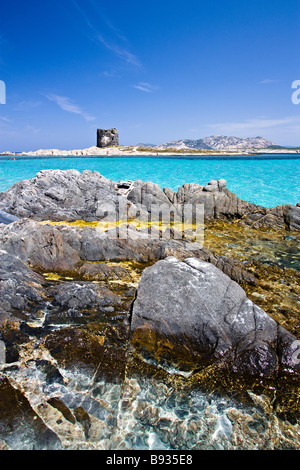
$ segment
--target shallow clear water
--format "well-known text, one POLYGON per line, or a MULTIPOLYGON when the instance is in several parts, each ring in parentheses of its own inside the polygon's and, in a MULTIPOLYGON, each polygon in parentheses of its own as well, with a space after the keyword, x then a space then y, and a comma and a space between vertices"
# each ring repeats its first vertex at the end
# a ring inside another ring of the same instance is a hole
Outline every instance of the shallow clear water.
MULTIPOLYGON (((64 450, 192 450, 299 450, 300 424, 279 419, 274 412, 269 397, 257 395, 249 391, 248 403, 241 403, 228 395, 223 396, 218 393, 206 393, 201 390, 179 387, 167 380, 129 374, 122 384, 108 383, 102 380, 95 381, 79 371, 59 369, 64 382, 47 383, 44 373, 36 367, 36 361, 32 359, 8 371, 7 375, 13 380, 15 385, 24 392, 32 408, 43 421, 59 438, 64 450), (71 415, 81 408, 89 415, 89 426, 85 428, 80 422, 71 420, 49 404, 51 398, 62 400, 71 415)), ((28 431, 28 425, 24 419, 17 432, 6 433, 3 437, 11 450, 29 450, 36 449, 36 443, 28 431)), ((45 443, 47 450, 55 450, 50 444, 45 443)))
POLYGON ((72 168, 82 171, 87 169, 98 171, 107 178, 114 181, 125 180, 134 180, 153 181, 161 187, 168 187, 175 191, 185 183, 196 183, 204 186, 212 179, 226 178, 228 189, 234 192, 242 199, 267 207, 271 207, 281 204, 295 204, 300 202, 300 155, 297 159, 283 154, 280 158, 267 156, 254 157, 222 158, 193 157, 189 158, 169 157, 139 157, 77 158, 33 158, 10 160, 6 158, 0 158, 0 191, 5 191, 17 181, 34 177, 39 170, 52 169, 68 169, 72 168))

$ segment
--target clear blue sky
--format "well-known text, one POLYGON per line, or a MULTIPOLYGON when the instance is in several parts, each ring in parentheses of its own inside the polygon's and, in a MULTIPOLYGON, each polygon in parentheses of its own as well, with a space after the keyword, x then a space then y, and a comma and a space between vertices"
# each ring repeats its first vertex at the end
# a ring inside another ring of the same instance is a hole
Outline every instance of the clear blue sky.
POLYGON ((300 79, 299 55, 300 51, 300 2, 296 0, 188 0, 184 1, 172 0, 115 0, 111 2, 100 0, 29 0, 25 1, 3 0, 1 4, 0 21, 0 79, 6 83, 6 104, 0 104, 0 151, 35 150, 39 148, 85 148, 96 144, 96 128, 118 127, 121 145, 133 145, 141 142, 157 144, 177 139, 188 138, 194 139, 216 134, 245 137, 261 135, 283 145, 300 145, 300 105, 292 104, 292 82, 300 79))

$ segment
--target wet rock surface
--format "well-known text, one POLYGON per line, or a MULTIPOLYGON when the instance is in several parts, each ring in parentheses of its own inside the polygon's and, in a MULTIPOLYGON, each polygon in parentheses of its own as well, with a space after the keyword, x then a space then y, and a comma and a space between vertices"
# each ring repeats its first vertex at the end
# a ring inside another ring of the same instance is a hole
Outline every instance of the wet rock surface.
POLYGON ((38 450, 61 449, 61 442, 55 433, 45 425, 41 418, 35 413, 26 397, 17 389, 13 387, 8 379, 1 374, 0 377, 0 436, 5 439, 6 445, 11 449, 38 450))
POLYGON ((211 181, 207 186, 185 185, 176 193, 151 183, 137 182, 112 183, 95 173, 61 172, 42 172, 34 180, 18 184, 0 196, 0 207, 14 214, 19 206, 19 217, 31 217, 0 226, 0 340, 5 349, 5 361, 0 366, 0 448, 25 449, 275 449, 298 448, 300 405, 298 368, 291 361, 293 340, 299 339, 299 302, 297 210, 286 206, 272 211, 245 203, 227 190, 225 180, 211 181), (205 247, 189 238, 173 239, 167 229, 158 225, 154 229, 156 237, 149 237, 148 214, 152 204, 166 204, 180 214, 183 204, 203 201, 207 218, 216 220, 205 228, 205 247), (142 224, 101 224, 108 214, 121 205, 125 211, 121 215, 133 217, 140 211, 142 224), (277 230, 264 228, 272 223, 277 230))
POLYGON ((77 371, 84 372, 96 381, 102 378, 111 383, 120 383, 124 380, 127 354, 124 349, 106 346, 104 344, 103 337, 91 333, 85 330, 74 328, 70 329, 66 328, 61 330, 53 332, 45 338, 45 346, 62 367, 68 368, 75 373, 77 371))
POLYGON ((125 268, 121 266, 113 266, 102 263, 100 264, 96 264, 91 262, 87 262, 82 265, 78 271, 78 274, 84 278, 82 279, 89 280, 101 281, 110 280, 116 280, 125 279, 129 281, 131 280, 131 276, 130 272, 125 268))
POLYGON ((0 311, 21 312, 25 312, 29 315, 32 306, 37 304, 43 300, 43 289, 42 285, 44 280, 42 276, 38 275, 17 257, 9 254, 5 250, 0 250, 0 311))
POLYGON ((298 232, 288 232, 280 230, 265 230, 252 229, 232 223, 226 223, 222 221, 218 221, 205 227, 205 245, 215 254, 223 254, 230 258, 234 256, 255 276, 255 284, 242 284, 248 297, 270 315, 280 324, 286 328, 300 340, 299 320, 300 304, 300 238, 298 232))

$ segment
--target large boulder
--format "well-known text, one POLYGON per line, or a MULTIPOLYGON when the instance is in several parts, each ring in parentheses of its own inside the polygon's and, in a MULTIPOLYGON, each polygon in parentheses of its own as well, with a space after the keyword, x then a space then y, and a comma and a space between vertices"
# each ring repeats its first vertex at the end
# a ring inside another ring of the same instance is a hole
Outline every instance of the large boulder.
POLYGON ((171 368, 190 373, 217 363, 229 365, 231 371, 245 375, 264 376, 274 375, 280 368, 293 370, 297 367, 292 360, 294 337, 281 327, 260 308, 247 298, 245 291, 235 282, 213 265, 195 258, 189 258, 182 262, 174 257, 168 257, 143 271, 133 308, 131 328, 133 345, 144 358, 152 360, 164 367, 171 368))
POLYGON ((57 221, 62 220, 98 220, 102 219, 107 211, 112 211, 119 201, 119 197, 114 188, 114 184, 98 173, 87 170, 81 173, 76 170, 45 170, 38 173, 35 178, 18 182, 14 184, 11 188, 4 193, 0 194, 0 209, 4 210, 18 217, 22 218, 29 217, 38 220, 53 220, 57 221))
POLYGON ((67 242, 60 231, 54 226, 50 224, 44 225, 34 221, 26 219, 25 218, 6 226, 0 231, 0 249, 4 250, 10 254, 16 256, 25 263, 32 265, 36 269, 40 269, 46 271, 53 271, 57 272, 64 271, 73 271, 80 261, 80 258, 78 254, 67 242))

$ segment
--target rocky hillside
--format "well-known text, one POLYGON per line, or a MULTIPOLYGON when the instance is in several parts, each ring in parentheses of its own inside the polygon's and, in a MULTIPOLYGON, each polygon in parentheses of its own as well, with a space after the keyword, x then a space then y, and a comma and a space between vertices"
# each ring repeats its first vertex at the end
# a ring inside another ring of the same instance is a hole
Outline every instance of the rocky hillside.
POLYGON ((211 136, 200 139, 194 140, 186 139, 168 142, 158 146, 162 148, 175 148, 182 149, 189 148, 194 149, 217 150, 230 150, 241 149, 241 150, 266 148, 277 145, 271 141, 260 137, 247 138, 243 138, 228 136, 220 136, 211 136))
POLYGON ((211 148, 204 141, 204 139, 190 140, 192 139, 182 139, 184 140, 179 140, 173 141, 159 145, 159 146, 156 147, 163 148, 168 148, 187 149, 193 149, 210 150, 211 148))

